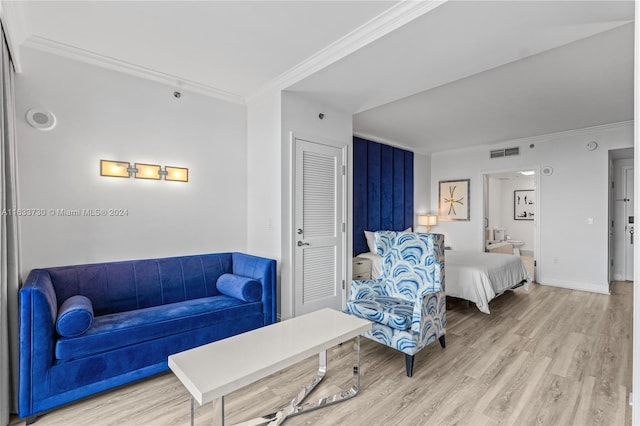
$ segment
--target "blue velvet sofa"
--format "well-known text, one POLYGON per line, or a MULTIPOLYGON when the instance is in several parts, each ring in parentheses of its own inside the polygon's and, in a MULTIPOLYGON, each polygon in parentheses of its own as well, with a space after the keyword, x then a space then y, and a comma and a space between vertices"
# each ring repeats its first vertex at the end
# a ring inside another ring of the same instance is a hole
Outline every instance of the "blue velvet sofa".
POLYGON ((38 414, 66 403, 168 370, 167 357, 172 354, 276 322, 276 261, 240 253, 219 253, 157 259, 140 260, 36 269, 31 272, 19 292, 19 415, 32 424, 38 414))

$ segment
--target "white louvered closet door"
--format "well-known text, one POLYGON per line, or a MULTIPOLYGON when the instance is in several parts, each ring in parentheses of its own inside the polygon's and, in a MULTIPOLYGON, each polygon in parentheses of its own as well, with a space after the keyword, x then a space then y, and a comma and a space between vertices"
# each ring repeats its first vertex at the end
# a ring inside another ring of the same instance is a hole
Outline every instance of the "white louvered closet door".
POLYGON ((294 294, 296 316, 327 307, 342 310, 342 301, 344 226, 344 158, 343 149, 298 139, 295 139, 296 162, 295 167, 295 190, 294 235, 295 265, 294 294))

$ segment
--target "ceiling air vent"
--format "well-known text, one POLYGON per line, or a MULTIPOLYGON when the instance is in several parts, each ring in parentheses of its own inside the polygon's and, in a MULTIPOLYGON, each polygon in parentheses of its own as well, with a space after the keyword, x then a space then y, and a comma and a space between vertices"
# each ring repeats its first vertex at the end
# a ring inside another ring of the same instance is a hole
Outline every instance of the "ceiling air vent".
POLYGON ((509 156, 519 155, 519 147, 512 147, 514 148, 510 148, 494 150, 490 151, 490 158, 499 158, 509 156))

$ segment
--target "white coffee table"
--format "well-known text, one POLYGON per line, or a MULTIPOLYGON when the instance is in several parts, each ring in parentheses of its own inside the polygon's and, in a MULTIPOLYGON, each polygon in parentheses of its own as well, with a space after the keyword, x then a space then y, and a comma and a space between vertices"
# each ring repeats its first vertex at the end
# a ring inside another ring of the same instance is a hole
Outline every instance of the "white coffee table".
POLYGON ((169 356, 168 361, 169 367, 191 394, 191 425, 194 421, 195 400, 200 406, 213 401, 217 409, 218 421, 224 425, 224 396, 231 392, 314 355, 319 353, 319 367, 316 377, 297 394, 293 397, 287 406, 275 412, 243 423, 248 425, 269 424, 279 424, 289 417, 320 408, 352 398, 358 393, 360 384, 360 334, 371 329, 371 322, 331 309, 323 309, 169 356), (323 378, 327 370, 326 350, 356 336, 356 364, 354 368, 354 382, 351 388, 320 400, 316 403, 302 403, 323 378))

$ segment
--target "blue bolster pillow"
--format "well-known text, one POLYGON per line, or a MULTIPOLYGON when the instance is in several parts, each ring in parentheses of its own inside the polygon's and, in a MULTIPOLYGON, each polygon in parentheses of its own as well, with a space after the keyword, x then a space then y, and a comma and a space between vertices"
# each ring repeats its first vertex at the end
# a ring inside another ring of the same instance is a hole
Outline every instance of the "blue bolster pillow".
POLYGON ((216 285, 219 292, 225 295, 239 299, 248 302, 253 302, 260 301, 262 296, 262 286, 260 282, 254 279, 247 277, 231 274, 223 274, 218 279, 216 285))
POLYGON ((82 335, 91 327, 93 319, 93 310, 91 301, 86 296, 76 295, 65 300, 58 311, 58 316, 56 322, 56 330, 58 334, 64 337, 76 337, 82 335))

